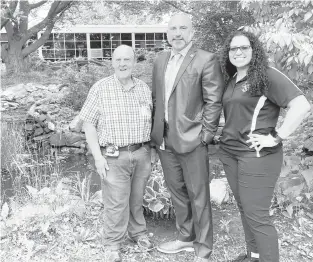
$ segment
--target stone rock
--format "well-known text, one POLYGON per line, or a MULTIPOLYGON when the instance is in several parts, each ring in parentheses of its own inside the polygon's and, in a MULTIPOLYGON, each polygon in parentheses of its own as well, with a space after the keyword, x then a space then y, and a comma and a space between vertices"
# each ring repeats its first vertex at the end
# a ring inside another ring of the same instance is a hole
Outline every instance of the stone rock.
POLYGON ((36 102, 34 98, 30 95, 26 97, 19 100, 20 104, 24 105, 28 105, 33 104, 36 102))
POLYGON ((49 130, 50 130, 54 131, 56 128, 55 124, 54 123, 50 121, 51 122, 48 122, 47 126, 49 130))
POLYGON ((304 141, 304 143, 303 147, 305 151, 312 152, 313 152, 313 136, 308 138, 304 141))
POLYGON ((43 134, 44 132, 43 128, 39 127, 40 128, 36 128, 34 134, 35 137, 43 134))
POLYGON ((37 90, 39 89, 44 90, 48 90, 48 87, 45 86, 41 84, 35 84, 36 91, 37 90))
POLYGON ((51 147, 52 146, 61 147, 66 145, 66 138, 63 133, 54 133, 56 134, 52 134, 49 139, 51 147))
POLYGON ((2 99, 11 101, 15 99, 15 100, 18 99, 25 97, 28 95, 28 92, 25 87, 24 84, 18 84, 18 85, 10 87, 4 91, 2 92, 1 97, 2 99))
POLYGON ((277 186, 281 190, 283 194, 287 195, 289 190, 290 189, 294 187, 302 187, 303 184, 304 186, 304 178, 299 174, 291 174, 286 177, 281 177, 278 179, 277 186))
POLYGON ((69 145, 66 146, 68 146, 80 148, 84 148, 84 146, 85 140, 81 140, 79 141, 78 141, 69 145))
POLYGON ((41 89, 43 90, 37 90, 31 93, 31 96, 36 100, 37 100, 47 97, 49 97, 53 94, 47 90, 41 89))
POLYGON ((33 129, 33 125, 31 124, 26 124, 24 127, 25 130, 28 131, 32 131, 33 129))
POLYGON ((71 147, 62 147, 60 151, 62 152, 60 153, 67 154, 84 154, 85 152, 85 150, 81 148, 71 147))
POLYGON ((19 105, 19 103, 15 102, 5 101, 1 101, 3 109, 4 108, 9 108, 13 109, 12 108, 14 109, 18 107, 19 105))
POLYGON ((42 114, 39 116, 39 120, 43 122, 44 121, 46 120, 47 116, 44 114, 42 114))
POLYGON ((55 93, 59 92, 59 88, 58 85, 52 84, 50 84, 47 88, 50 92, 55 93))
POLYGON ((46 134, 39 136, 34 137, 33 140, 38 141, 43 140, 47 140, 52 134, 51 132, 50 134, 46 134))
POLYGON ((303 170, 301 174, 302 174, 302 175, 305 179, 307 185, 309 189, 313 188, 313 168, 308 168, 310 169, 303 170))
POLYGON ((35 87, 37 86, 32 83, 27 83, 25 86, 26 90, 29 92, 33 92, 37 90, 39 88, 35 87))
POLYGON ((85 135, 81 133, 71 132, 65 132, 64 134, 66 138, 66 144, 67 146, 71 146, 77 142, 81 142, 80 143, 85 141, 85 135))
POLYGON ((223 179, 212 179, 211 183, 210 184, 210 189, 211 201, 217 204, 217 205, 221 205, 222 203, 226 203, 229 199, 229 193, 227 187, 227 182, 226 178, 221 178, 223 179))
POLYGON ((69 125, 69 130, 72 131, 77 132, 81 132, 82 130, 83 122, 84 121, 80 119, 79 115, 77 115, 71 122, 69 125))

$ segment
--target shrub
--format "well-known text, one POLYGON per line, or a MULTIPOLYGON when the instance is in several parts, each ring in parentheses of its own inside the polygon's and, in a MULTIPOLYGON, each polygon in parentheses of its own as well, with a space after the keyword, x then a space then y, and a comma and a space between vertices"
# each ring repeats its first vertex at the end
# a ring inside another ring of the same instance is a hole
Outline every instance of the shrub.
MULTIPOLYGON (((71 108, 77 111, 81 109, 84 103, 90 89, 94 83, 101 79, 112 75, 114 71, 111 65, 111 61, 103 61, 101 66, 97 64, 90 63, 86 65, 79 68, 76 64, 70 65, 61 69, 56 72, 62 78, 62 82, 69 87, 69 92, 62 102, 62 104, 71 108)), ((147 83, 151 88, 152 64, 151 60, 146 60, 136 64, 133 74, 135 77, 140 79, 147 83)))
POLYGON ((92 85, 99 80, 112 74, 112 70, 109 65, 109 62, 104 62, 103 66, 92 64, 88 64, 79 68, 75 63, 71 65, 63 68, 57 71, 57 74, 61 76, 63 83, 69 87, 69 92, 62 102, 63 105, 70 107, 76 111, 80 110, 83 104, 92 85))

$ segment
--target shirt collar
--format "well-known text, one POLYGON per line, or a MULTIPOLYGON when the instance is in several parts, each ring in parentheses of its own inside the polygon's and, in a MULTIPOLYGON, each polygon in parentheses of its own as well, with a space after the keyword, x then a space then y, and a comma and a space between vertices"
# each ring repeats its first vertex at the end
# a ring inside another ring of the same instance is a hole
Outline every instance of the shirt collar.
POLYGON ((172 59, 174 55, 179 54, 181 54, 181 56, 185 57, 190 49, 192 45, 192 40, 186 47, 177 53, 174 53, 172 49, 171 51, 170 60, 172 59))
POLYGON ((137 85, 137 81, 135 77, 131 76, 132 82, 133 80, 133 85, 129 90, 125 90, 124 87, 117 77, 115 73, 114 75, 114 79, 117 84, 121 87, 123 91, 127 91, 131 90, 137 85))
MULTIPOLYGON (((241 80, 237 82, 237 84, 243 82, 247 80, 247 76, 245 76, 245 77, 241 79, 241 80)), ((233 80, 235 84, 236 80, 237 72, 233 75, 232 80, 232 82, 233 80)))

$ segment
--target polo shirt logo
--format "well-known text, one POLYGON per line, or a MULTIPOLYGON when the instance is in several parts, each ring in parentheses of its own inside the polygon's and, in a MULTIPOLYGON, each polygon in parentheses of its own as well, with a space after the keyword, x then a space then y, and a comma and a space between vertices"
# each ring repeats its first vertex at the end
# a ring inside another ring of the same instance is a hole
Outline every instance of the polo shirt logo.
POLYGON ((242 86, 241 89, 243 92, 247 92, 249 90, 250 86, 246 81, 242 86))

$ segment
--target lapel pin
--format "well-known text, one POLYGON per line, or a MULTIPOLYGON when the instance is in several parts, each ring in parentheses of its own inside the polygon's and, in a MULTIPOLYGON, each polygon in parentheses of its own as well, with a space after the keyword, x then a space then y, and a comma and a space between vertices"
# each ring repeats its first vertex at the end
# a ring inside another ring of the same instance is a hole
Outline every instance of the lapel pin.
POLYGON ((190 57, 194 57, 194 54, 191 54, 190 57))

